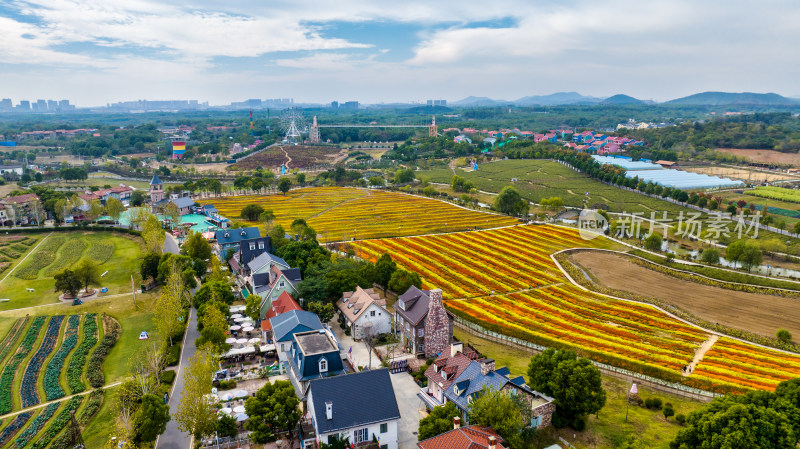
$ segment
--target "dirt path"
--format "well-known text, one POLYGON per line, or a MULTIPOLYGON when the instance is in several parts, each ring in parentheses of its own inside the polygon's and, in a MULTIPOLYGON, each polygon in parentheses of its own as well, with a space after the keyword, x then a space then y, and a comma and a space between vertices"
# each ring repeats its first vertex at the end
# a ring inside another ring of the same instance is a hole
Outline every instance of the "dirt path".
POLYGON ((289 164, 291 163, 292 159, 289 155, 287 151, 286 151, 283 146, 279 147, 284 153, 287 159, 287 160, 285 163, 285 164, 287 171, 290 169, 290 165, 289 164))
POLYGON ((456 159, 454 159, 450 161, 448 165, 454 175, 457 175, 455 168, 456 168, 456 159))
POLYGON ((718 335, 714 335, 712 334, 706 341, 702 343, 695 353, 693 360, 688 366, 688 370, 682 372, 682 375, 686 377, 690 376, 696 367, 701 361, 706 353, 710 350, 719 337, 718 335))
POLYGON ((594 276, 599 283, 611 288, 652 297, 676 306, 702 319, 712 322, 757 333, 766 336, 774 336, 777 329, 785 328, 791 332, 800 334, 800 298, 760 294, 730 290, 676 278, 635 264, 624 256, 605 252, 582 252, 570 256, 572 260, 594 276))

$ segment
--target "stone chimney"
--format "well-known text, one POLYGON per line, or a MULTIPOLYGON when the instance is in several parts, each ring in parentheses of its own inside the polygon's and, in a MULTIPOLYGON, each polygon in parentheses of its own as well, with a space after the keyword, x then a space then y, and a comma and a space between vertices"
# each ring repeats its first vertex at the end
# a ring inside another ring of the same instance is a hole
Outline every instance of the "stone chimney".
POLYGON ((488 449, 496 449, 496 437, 492 436, 489 436, 488 439, 488 449))
POLYGON ((447 355, 450 342, 449 329, 449 320, 448 315, 443 305, 443 294, 441 289, 432 289, 429 293, 429 299, 428 312, 425 318, 424 341, 426 357, 434 357, 441 354, 447 355))
POLYGON ((326 419, 328 420, 332 420, 333 416, 332 415, 332 403, 331 401, 327 401, 325 402, 326 412, 326 419))
POLYGON ((488 373, 495 370, 495 361, 492 359, 485 359, 480 362, 481 364, 481 373, 483 376, 490 374, 488 373))
POLYGON ((456 416, 453 419, 453 425, 454 429, 459 429, 460 427, 460 417, 456 416))
POLYGON ((463 343, 459 341, 456 341, 450 345, 450 356, 452 357, 459 353, 463 352, 463 343))

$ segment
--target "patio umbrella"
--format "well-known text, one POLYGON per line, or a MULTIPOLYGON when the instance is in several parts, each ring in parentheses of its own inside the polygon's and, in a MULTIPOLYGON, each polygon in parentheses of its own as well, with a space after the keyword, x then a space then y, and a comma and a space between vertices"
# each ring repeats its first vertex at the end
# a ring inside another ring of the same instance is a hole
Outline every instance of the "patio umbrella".
POLYGON ((246 344, 248 340, 244 338, 240 338, 235 341, 238 344, 246 344))
POLYGON ((239 318, 235 318, 234 321, 237 323, 241 323, 245 321, 245 319, 240 317, 239 318))
POLYGON ((248 415, 244 413, 240 413, 235 416, 237 422, 242 422, 247 420, 248 419, 248 415))
POLYGON ((244 413, 245 413, 245 407, 243 406, 238 406, 233 408, 233 412, 237 414, 244 413))
POLYGON ((235 331, 237 331, 241 329, 241 326, 239 325, 234 325, 230 327, 230 330, 235 331))
POLYGON ((262 342, 260 338, 251 338, 249 341, 250 344, 260 344, 262 342))
POLYGON ((254 329, 255 328, 251 326, 247 326, 242 329, 244 333, 245 332, 252 332, 254 329))
POLYGON ((242 318, 242 315, 238 313, 231 315, 231 318, 234 319, 238 318, 242 318))
POLYGON ((226 344, 231 344, 235 343, 237 339, 232 337, 228 338, 225 341, 226 344))
POLYGON ((244 322, 253 322, 253 318, 249 317, 250 316, 246 316, 244 317, 243 318, 244 322))
POLYGON ((249 392, 245 390, 240 389, 233 392, 234 397, 239 398, 247 397, 250 396, 249 392))
POLYGON ((231 415, 232 413, 232 409, 228 407, 226 407, 221 409, 218 412, 226 415, 231 415))
POLYGON ((222 401, 229 401, 233 399, 235 397, 230 393, 224 393, 219 395, 219 399, 222 401))

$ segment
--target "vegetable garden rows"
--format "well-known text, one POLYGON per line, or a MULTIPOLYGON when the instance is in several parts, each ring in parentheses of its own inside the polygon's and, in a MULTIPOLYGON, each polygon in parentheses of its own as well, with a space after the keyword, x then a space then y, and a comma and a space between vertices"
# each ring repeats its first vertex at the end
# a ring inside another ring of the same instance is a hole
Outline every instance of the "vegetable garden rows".
POLYGON ((582 241, 576 230, 546 225, 542 226, 519 226, 493 230, 418 237, 358 241, 351 243, 358 256, 374 261, 386 251, 404 268, 416 270, 422 275, 424 288, 442 288, 449 309, 458 316, 491 330, 545 346, 571 348, 594 360, 671 381, 716 392, 739 392, 751 389, 773 390, 780 381, 800 376, 800 355, 778 352, 723 337, 708 351, 691 376, 681 376, 681 368, 691 362, 698 347, 709 337, 708 333, 670 317, 651 306, 612 299, 574 287, 558 269, 549 255, 562 249, 573 247, 603 247, 605 240, 582 241))
MULTIPOLYGON (((24 317, 16 321, 0 344, 0 362, 2 366, 0 377, 0 414, 4 415, 14 410, 30 407, 40 403, 42 399, 50 401, 64 397, 66 393, 73 394, 85 391, 87 382, 95 388, 103 385, 102 362, 119 335, 119 326, 113 319, 102 317, 105 331, 101 339, 98 334, 100 328, 97 314, 91 313, 86 315, 24 317)), ((103 390, 95 390, 87 395, 74 396, 66 400, 50 403, 43 407, 23 412, 3 420, 0 430, 0 447, 65 448, 71 447, 68 432, 62 432, 67 426, 71 411, 76 411, 76 418, 81 425, 86 425, 99 409, 103 398, 103 390)))
POLYGON ((221 214, 230 218, 238 218, 242 208, 250 204, 257 204, 274 213, 276 223, 288 228, 293 220, 299 218, 307 219, 308 225, 316 230, 322 242, 367 238, 376 238, 401 235, 417 235, 430 233, 499 227, 519 223, 515 218, 465 209, 441 201, 394 192, 374 191, 337 187, 323 187, 293 190, 286 195, 253 195, 210 199, 202 201, 203 204, 214 204, 221 214))
POLYGON ((75 235, 68 236, 62 235, 50 235, 41 245, 32 256, 18 269, 13 273, 15 277, 26 280, 32 280, 41 277, 50 278, 56 274, 76 264, 84 255, 91 260, 99 264, 107 262, 113 255, 115 248, 114 242, 108 241, 101 241, 93 240, 90 245, 85 236, 75 235))

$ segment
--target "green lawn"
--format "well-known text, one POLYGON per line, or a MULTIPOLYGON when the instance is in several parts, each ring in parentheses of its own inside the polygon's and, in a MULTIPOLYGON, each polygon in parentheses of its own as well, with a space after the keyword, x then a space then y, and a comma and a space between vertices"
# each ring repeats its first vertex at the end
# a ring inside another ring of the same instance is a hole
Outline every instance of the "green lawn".
MULTIPOLYGON (((633 436, 642 443, 642 447, 666 449, 681 427, 673 419, 666 421, 660 411, 652 411, 636 406, 630 406, 627 423, 625 419, 626 407, 626 393, 630 387, 630 383, 611 376, 603 376, 603 386, 607 395, 606 406, 599 412, 599 417, 591 416, 587 423, 587 429, 582 432, 576 432, 571 429, 560 429, 557 434, 580 447, 603 448, 616 448, 633 436)), ((494 359, 497 367, 507 366, 511 371, 513 377, 520 375, 527 377, 527 366, 532 354, 529 352, 477 337, 456 328, 454 332, 456 338, 473 346, 485 356, 494 359)), ((638 386, 640 398, 659 397, 666 403, 671 403, 674 407, 676 414, 685 414, 703 407, 704 403, 654 391, 646 387, 638 386)))
POLYGON ((114 403, 119 387, 114 387, 105 390, 102 407, 82 431, 82 437, 87 448, 103 448, 114 428, 114 424, 116 419, 114 403))
POLYGON ((53 233, 42 238, 46 239, 39 248, 20 264, 22 268, 41 259, 48 239, 64 238, 66 242, 57 249, 53 263, 39 269, 35 279, 20 279, 16 274, 18 268, 0 283, 0 298, 7 298, 11 301, 0 303, 0 310, 6 310, 58 303, 58 294, 53 291, 54 282, 51 274, 72 266, 81 260, 86 259, 102 262, 99 266, 100 275, 107 271, 106 275, 101 277, 100 287, 108 287, 109 291, 105 295, 131 292, 131 274, 138 272, 141 258, 140 238, 129 235, 109 232, 92 232, 74 231, 53 233), (113 244, 113 254, 107 261, 97 260, 96 246, 113 244), (83 251, 77 254, 70 250, 76 248, 83 251), (34 291, 27 291, 28 287, 34 291))
MULTIPOLYGON (((556 162, 545 160, 501 160, 482 164, 477 171, 466 172, 459 168, 455 169, 458 175, 470 181, 479 190, 490 192, 499 192, 504 186, 514 186, 524 198, 536 203, 545 198, 560 197, 568 207, 582 207, 584 198, 588 198, 587 204, 591 207, 600 204, 607 205, 610 212, 640 213, 643 218, 650 218, 655 211, 655 218, 661 218, 664 211, 677 224, 676 219, 681 212, 687 218, 696 211, 659 199, 605 184, 590 178, 556 162)), ((432 182, 449 184, 454 174, 448 167, 438 167, 428 170, 421 170, 416 173, 417 178, 423 178, 432 182)), ((778 237, 798 244, 800 240, 779 235, 761 230, 758 235, 759 240, 778 237)), ((710 227, 705 219, 701 219, 703 233, 710 227)), ((730 231, 734 230, 735 223, 731 221, 728 225, 730 231)), ((728 243, 728 239, 722 238, 721 243, 728 243)))

